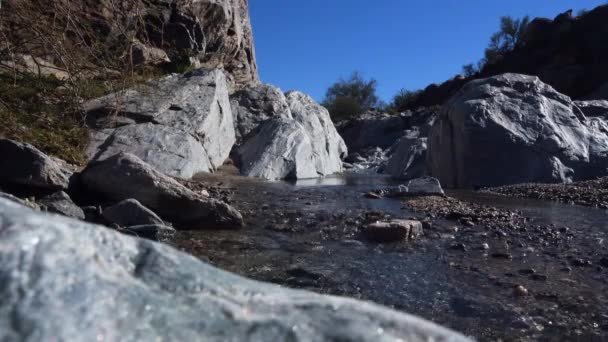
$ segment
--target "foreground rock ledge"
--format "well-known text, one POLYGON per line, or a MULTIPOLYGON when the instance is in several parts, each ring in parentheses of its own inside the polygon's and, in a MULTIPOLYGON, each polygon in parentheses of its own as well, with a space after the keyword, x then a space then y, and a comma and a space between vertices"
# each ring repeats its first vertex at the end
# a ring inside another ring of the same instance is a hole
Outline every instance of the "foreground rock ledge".
POLYGON ((110 341, 169 341, 220 340, 224 341, 341 340, 468 341, 465 337, 421 319, 368 303, 286 289, 245 279, 210 266, 191 256, 184 254, 164 245, 125 236, 105 228, 61 217, 41 214, 7 200, 0 200, 0 297, 0 340, 48 340, 90 341, 95 338, 110 341))

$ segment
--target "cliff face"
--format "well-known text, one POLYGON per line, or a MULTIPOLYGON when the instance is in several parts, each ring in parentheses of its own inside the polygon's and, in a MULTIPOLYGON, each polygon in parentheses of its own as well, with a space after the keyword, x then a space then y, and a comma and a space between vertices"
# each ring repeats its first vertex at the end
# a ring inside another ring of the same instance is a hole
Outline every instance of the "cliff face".
POLYGON ((425 106, 443 104, 465 84, 472 79, 484 78, 505 73, 519 73, 537 76, 544 82, 550 85, 560 92, 574 98, 606 98, 607 92, 597 92, 608 80, 608 5, 602 5, 578 17, 572 15, 572 10, 558 15, 555 19, 537 18, 530 23, 526 32, 523 45, 505 56, 503 60, 495 64, 486 66, 480 74, 467 78, 460 76, 438 85, 432 84, 422 92, 418 106, 425 106))
MULTIPOLYGON (((96 57, 104 53, 116 56, 133 53, 137 63, 154 63, 161 62, 182 68, 191 66, 226 70, 229 85, 236 89, 259 82, 247 0, 86 0, 82 1, 64 0, 9 0, 6 5, 6 13, 16 13, 4 17, 9 27, 21 28, 9 33, 9 39, 17 44, 29 41, 27 35, 47 34, 50 25, 57 25, 54 33, 61 34, 60 38, 49 40, 56 42, 67 36, 73 46, 95 49, 96 57), (32 29, 32 19, 28 13, 35 13, 39 23, 46 23, 44 28, 32 29)), ((40 54, 58 64, 57 58, 37 47, 23 48, 25 54, 40 54)))

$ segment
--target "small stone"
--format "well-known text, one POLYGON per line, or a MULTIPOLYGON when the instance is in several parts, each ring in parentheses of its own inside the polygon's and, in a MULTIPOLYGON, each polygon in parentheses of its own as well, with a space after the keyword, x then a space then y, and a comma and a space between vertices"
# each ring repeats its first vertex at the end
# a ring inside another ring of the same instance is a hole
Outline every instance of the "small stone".
POLYGON ((481 245, 481 249, 484 250, 489 250, 490 248, 489 244, 488 243, 484 243, 481 245))
POLYGON ((466 251, 466 247, 465 244, 461 243, 457 243, 450 246, 451 251, 452 250, 461 251, 466 251))
POLYGON ((421 222, 412 220, 393 220, 382 222, 379 221, 368 225, 363 228, 363 233, 367 239, 377 242, 392 242, 404 240, 411 240, 422 234, 423 230, 421 222))
POLYGON ((529 295, 529 291, 523 286, 521 285, 519 285, 514 288, 514 295, 518 297, 524 297, 529 295))
POLYGON ((374 192, 368 192, 363 196, 369 199, 381 199, 382 197, 382 196, 374 192))
POLYGON ((491 254, 492 259, 493 258, 502 259, 512 259, 512 255, 508 253, 503 253, 498 252, 496 253, 491 254))

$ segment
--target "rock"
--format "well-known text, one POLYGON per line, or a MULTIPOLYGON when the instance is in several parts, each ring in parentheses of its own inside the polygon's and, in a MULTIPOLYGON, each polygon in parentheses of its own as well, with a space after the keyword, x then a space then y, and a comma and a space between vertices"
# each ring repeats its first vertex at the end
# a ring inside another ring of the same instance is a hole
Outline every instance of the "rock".
POLYGON ((421 137, 426 137, 436 114, 435 108, 418 108, 414 111, 408 111, 395 115, 385 113, 373 112, 368 112, 358 117, 337 123, 337 130, 344 140, 348 148, 348 151, 352 153, 361 152, 370 148, 375 148, 386 149, 395 145, 404 134, 403 132, 414 127, 418 128, 421 137))
POLYGON ((67 193, 60 191, 43 197, 38 200, 39 204, 47 211, 82 220, 86 219, 85 218, 85 214, 83 210, 74 203, 67 193))
POLYGON ((469 340, 456 333, 419 318, 366 302, 289 289, 246 279, 215 268, 192 256, 180 252, 166 245, 122 235, 112 230, 69 219, 40 214, 0 198, 0 278, 2 282, 0 297, 5 299, 0 304, 0 341, 38 340, 88 341, 92 335, 97 339, 130 341, 143 340, 183 341, 206 340, 252 341, 309 340, 363 340, 446 341, 458 342, 469 340))
POLYGON ((269 120, 260 125, 236 152, 241 174, 246 176, 263 178, 268 180, 291 179, 314 178, 319 177, 315 168, 315 160, 313 153, 312 144, 308 135, 302 126, 293 120, 277 118, 269 120))
POLYGON ((347 153, 347 149, 345 143, 338 133, 331 119, 328 111, 324 107, 317 103, 309 96, 297 91, 291 91, 286 94, 287 101, 289 105, 294 120, 301 124, 309 136, 311 140, 314 159, 314 165, 318 174, 324 176, 334 174, 342 171, 342 159, 346 157, 347 153))
POLYGON ((114 224, 116 224, 121 227, 125 227, 145 225, 164 225, 164 222, 153 212, 144 206, 138 201, 134 199, 127 199, 105 209, 102 214, 105 219, 114 224))
POLYGON ((164 241, 172 237, 175 233, 175 229, 174 229, 163 224, 149 224, 145 225, 130 226, 120 229, 119 231, 124 234, 134 236, 151 240, 156 241, 164 241))
POLYGON ((412 220, 392 220, 387 222, 378 222, 372 223, 364 227, 362 231, 366 238, 372 241, 379 242, 393 242, 405 240, 411 240, 422 234, 423 229, 421 222, 412 220))
POLYGON ((528 182, 567 182, 600 176, 608 174, 608 136, 587 127, 587 119, 570 98, 557 92, 536 77, 514 74, 505 74, 499 76, 473 81, 467 84, 444 106, 436 123, 430 132, 427 163, 431 175, 438 178, 443 186, 451 188, 492 186, 528 182))
POLYGON ((291 111, 284 95, 280 89, 271 85, 265 84, 260 84, 245 88, 237 92, 230 96, 230 102, 234 119, 237 143, 239 143, 262 122, 272 118, 283 118, 292 119, 291 111))
POLYGON ((82 173, 82 184, 90 192, 101 195, 111 200, 118 201, 129 199, 135 199, 180 229, 225 228, 239 227, 243 225, 243 221, 239 212, 225 203, 217 200, 205 198, 196 194, 176 181, 160 173, 133 155, 125 153, 120 153, 102 161, 90 163, 82 173))
POLYGON ((406 186, 408 190, 408 194, 412 196, 444 196, 445 194, 441 186, 440 182, 436 178, 430 177, 423 177, 410 180, 406 186))
POLYGON ((365 197, 369 199, 381 199, 382 197, 381 195, 375 192, 368 192, 364 194, 364 198, 365 197))
POLYGON ((116 129, 93 151, 94 155, 89 156, 91 160, 102 160, 121 152, 133 154, 159 171, 170 176, 186 179, 190 179, 196 174, 202 172, 210 172, 215 168, 211 162, 204 147, 190 134, 175 128, 148 123, 123 126, 116 129))
POLYGON ((393 178, 400 179, 409 179, 421 177, 427 174, 426 166, 427 144, 427 138, 421 138, 416 131, 410 131, 398 141, 396 149, 390 158, 384 172, 390 174, 393 178))
POLYGON ((3 67, 0 73, 4 73, 9 69, 13 73, 16 71, 20 73, 30 73, 39 76, 56 78, 56 79, 64 81, 70 77, 69 73, 65 70, 55 65, 51 62, 43 58, 30 55, 26 55, 17 53, 13 53, 5 60, 0 60, 0 63, 3 67))
POLYGON ((148 46, 140 42, 136 42, 132 48, 132 57, 134 65, 158 65, 171 62, 170 58, 164 50, 152 46, 148 46))
POLYGON ((593 100, 591 101, 574 101, 576 106, 581 109, 585 116, 592 117, 600 117, 608 119, 608 100, 593 100))
MULTIPOLYGON (((147 133, 142 129, 155 127, 150 125, 132 128, 126 132, 121 132, 123 140, 129 138, 128 133, 141 140, 141 144, 134 147, 141 155, 145 155, 147 143, 152 142, 151 153, 160 154, 156 151, 160 147, 169 149, 161 155, 171 160, 182 152, 176 145, 186 141, 192 153, 198 153, 200 148, 195 146, 191 138, 187 137, 179 138, 175 135, 187 133, 200 143, 206 153, 197 160, 196 167, 201 167, 203 162, 208 159, 211 167, 218 168, 227 159, 235 141, 234 124, 228 96, 228 91, 224 74, 220 71, 200 69, 184 75, 172 75, 148 84, 93 100, 85 104, 89 125, 98 129, 106 128, 110 121, 117 116, 124 124, 149 123, 171 127, 171 132, 158 129, 147 133), (172 134, 167 138, 162 138, 162 134, 172 134)), ((100 148, 107 143, 115 149, 128 147, 120 143, 112 144, 106 140, 100 148)), ((111 134, 108 139, 113 139, 111 134)))
POLYGON ((35 203, 28 200, 25 200, 17 197, 10 194, 6 193, 0 191, 0 198, 14 202, 23 206, 28 207, 35 210, 40 210, 39 206, 35 203))
POLYGON ((514 295, 518 297, 524 297, 529 295, 529 291, 523 286, 521 285, 519 285, 514 288, 514 295))
POLYGON ((31 145, 21 143, 7 139, 0 139, 0 156, 2 156, 3 164, 0 170, 0 184, 11 186, 18 186, 30 189, 51 190, 63 190, 67 189, 69 181, 67 173, 54 161, 49 157, 31 145))

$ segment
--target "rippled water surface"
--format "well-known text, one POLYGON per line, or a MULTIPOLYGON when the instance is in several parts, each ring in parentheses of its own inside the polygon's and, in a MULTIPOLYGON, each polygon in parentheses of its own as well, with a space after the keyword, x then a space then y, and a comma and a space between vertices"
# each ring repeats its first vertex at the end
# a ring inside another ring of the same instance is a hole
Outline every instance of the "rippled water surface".
POLYGON ((371 200, 362 196, 366 192, 398 183, 387 178, 373 175, 352 175, 291 183, 254 180, 231 176, 206 176, 199 178, 202 183, 230 192, 231 203, 243 212, 247 227, 237 231, 202 231, 180 232, 171 243, 220 267, 252 278, 296 288, 369 300, 420 316, 483 340, 507 339, 526 340, 608 340, 608 270, 598 265, 606 251, 608 224, 606 211, 554 203, 494 196, 467 191, 448 192, 450 196, 466 201, 517 211, 530 218, 530 224, 554 224, 557 230, 565 226, 573 237, 564 245, 535 245, 525 239, 514 241, 506 237, 490 235, 482 229, 459 227, 459 223, 436 219, 432 227, 418 241, 387 244, 376 244, 366 241, 358 232, 367 216, 382 214, 398 218, 424 218, 425 214, 402 209, 402 202, 394 199, 371 200), (494 249, 503 249, 508 246, 513 259, 497 259, 489 256, 494 249), (465 252, 454 250, 449 246, 461 240, 474 245, 465 252), (518 285, 525 286, 531 293, 526 297, 515 297, 513 288, 518 285), (589 265, 571 266, 574 259, 589 260, 589 265), (484 242, 491 247, 490 251, 479 248, 484 242))

